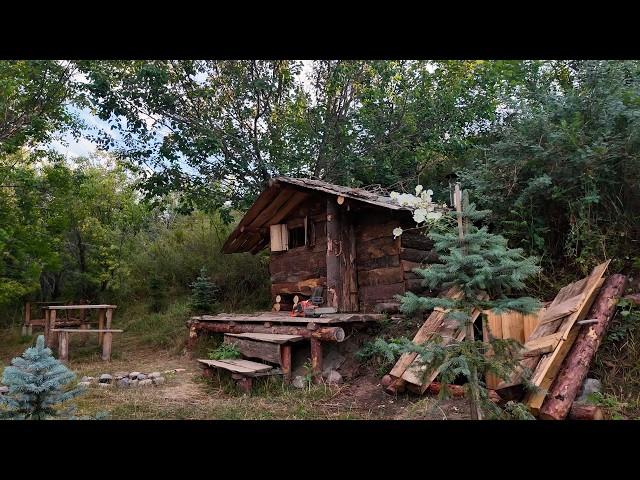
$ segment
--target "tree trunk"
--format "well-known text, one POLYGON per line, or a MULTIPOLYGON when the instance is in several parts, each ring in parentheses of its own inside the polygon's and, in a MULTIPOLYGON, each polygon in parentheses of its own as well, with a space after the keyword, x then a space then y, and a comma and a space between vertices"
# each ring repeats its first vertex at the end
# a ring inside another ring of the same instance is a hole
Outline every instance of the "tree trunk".
POLYGON ((571 408, 568 418, 571 420, 603 420, 604 416, 602 410, 597 406, 578 403, 574 403, 571 408))
POLYGON ((583 325, 555 380, 540 410, 539 418, 561 420, 567 416, 574 400, 588 372, 591 361, 603 338, 610 321, 614 314, 619 297, 623 294, 627 279, 624 275, 614 274, 605 281, 587 316, 590 319, 596 319, 597 323, 583 325))

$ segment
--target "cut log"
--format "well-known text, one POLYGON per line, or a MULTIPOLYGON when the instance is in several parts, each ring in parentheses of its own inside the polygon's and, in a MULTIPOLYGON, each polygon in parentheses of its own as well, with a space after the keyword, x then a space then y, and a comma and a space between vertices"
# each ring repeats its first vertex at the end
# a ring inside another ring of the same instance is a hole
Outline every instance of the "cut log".
POLYGON ((600 407, 594 405, 590 405, 581 403, 574 403, 571 408, 568 417, 571 420, 603 420, 604 416, 602 411, 600 407))
POLYGON ((431 250, 424 250, 412 248, 402 247, 400 250, 400 259, 423 264, 436 263, 440 261, 439 257, 435 251, 431 250))
POLYGON ((572 404, 588 372, 590 364, 603 338, 610 321, 614 314, 619 297, 623 294, 627 279, 624 275, 616 274, 610 276, 605 282, 593 304, 588 316, 599 321, 595 324, 582 326, 576 340, 564 361, 560 371, 540 411, 540 418, 561 420, 568 415, 572 404))
POLYGON ((419 233, 415 233, 405 232, 401 237, 401 248, 410 248, 422 250, 427 251, 432 250, 433 246, 433 241, 423 234, 419 233))
POLYGON ((374 258, 362 258, 358 257, 357 266, 358 271, 364 271, 377 269, 381 268, 392 267, 399 267, 400 263, 399 256, 396 254, 393 255, 381 256, 374 258))
POLYGON ((429 289, 427 286, 423 285, 425 279, 409 279, 405 281, 405 287, 407 291, 410 291, 415 293, 428 291, 429 289))
POLYGON ((367 286, 384 285, 388 285, 403 282, 403 271, 398 267, 389 267, 387 268, 380 268, 372 270, 362 270, 358 272, 358 279, 359 285, 363 287, 367 286))
POLYGON ((267 327, 262 325, 244 324, 231 325, 227 323, 204 322, 190 321, 189 326, 197 338, 197 331, 204 331, 216 333, 267 333, 293 335, 298 335, 307 338, 316 338, 323 341, 336 342, 342 342, 345 337, 345 333, 343 329, 339 327, 324 327, 318 328, 312 331, 304 327, 286 326, 275 326, 267 327))

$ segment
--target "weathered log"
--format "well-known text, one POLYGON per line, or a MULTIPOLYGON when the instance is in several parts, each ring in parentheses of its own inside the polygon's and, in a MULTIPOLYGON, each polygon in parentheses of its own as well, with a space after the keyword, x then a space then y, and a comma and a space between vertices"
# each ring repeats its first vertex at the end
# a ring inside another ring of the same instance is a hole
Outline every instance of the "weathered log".
POLYGON ((327 305, 336 308, 340 311, 342 306, 340 303, 343 296, 342 288, 341 275, 340 260, 338 256, 341 237, 341 231, 340 212, 337 204, 330 197, 327 201, 327 248, 326 252, 327 290, 327 305))
POLYGON ((365 286, 360 287, 360 295, 362 301, 368 304, 373 304, 388 301, 393 301, 396 294, 397 295, 401 295, 405 293, 405 286, 404 282, 387 285, 365 286))
POLYGON ((325 277, 320 277, 296 282, 286 283, 272 283, 271 290, 272 295, 281 294, 291 294, 300 293, 306 295, 310 295, 315 287, 317 287, 326 284, 327 281, 325 277))
POLYGON ((400 250, 399 243, 400 242, 399 238, 395 239, 391 236, 387 236, 364 241, 358 240, 358 261, 364 261, 381 257, 398 255, 400 250))
POLYGON ((568 417, 571 420, 603 420, 604 416, 602 411, 600 407, 594 405, 590 405, 582 403, 574 403, 571 408, 568 417))
POLYGON ((433 241, 426 236, 420 233, 415 233, 405 232, 401 237, 401 248, 410 248, 427 251, 433 249, 433 241))
POLYGON ((321 383, 322 378, 323 362, 323 357, 322 344, 320 340, 312 337, 310 340, 310 347, 312 370, 312 374, 313 382, 317 384, 321 383))
MULTIPOLYGON (((450 384, 446 386, 448 391, 449 391, 449 395, 455 397, 461 397, 465 396, 465 391, 463 386, 450 384)), ((427 389, 429 393, 434 395, 438 395, 442 388, 442 384, 439 382, 432 382, 427 389)))
POLYGON ((597 319, 598 323, 580 327, 580 331, 559 372, 540 410, 539 418, 562 420, 568 415, 572 404, 588 372, 591 361, 600 344, 615 310, 619 298, 624 291, 627 279, 623 274, 613 274, 605 281, 588 314, 588 318, 597 319))
POLYGON ((407 291, 410 291, 415 293, 419 292, 423 292, 430 289, 428 287, 423 285, 424 281, 424 279, 408 279, 406 280, 405 281, 405 287, 407 291))
POLYGON ((391 267, 399 267, 400 263, 399 255, 394 254, 393 255, 381 256, 374 258, 363 258, 358 257, 357 266, 358 271, 374 270, 375 269, 391 267))
POLYGON ((400 259, 420 263, 436 263, 440 261, 439 257, 435 251, 431 250, 426 250, 404 247, 400 248, 400 259))
POLYGON ((388 285, 403 282, 403 273, 401 267, 389 267, 387 268, 381 268, 370 270, 362 270, 358 272, 358 281, 360 286, 388 285))
POLYGON ((280 363, 281 359, 280 352, 280 345, 273 343, 257 340, 225 336, 224 343, 227 344, 235 345, 244 358, 255 358, 274 363, 280 363))
POLYGON ((231 325, 227 323, 217 322, 202 322, 190 320, 186 322, 190 329, 190 336, 191 344, 196 343, 193 339, 197 334, 198 331, 206 331, 214 333, 271 333, 278 334, 299 335, 308 338, 316 338, 323 341, 336 342, 342 342, 345 337, 345 331, 340 327, 324 327, 318 328, 312 331, 304 327, 288 326, 273 326, 267 327, 263 325, 247 324, 239 324, 231 325))

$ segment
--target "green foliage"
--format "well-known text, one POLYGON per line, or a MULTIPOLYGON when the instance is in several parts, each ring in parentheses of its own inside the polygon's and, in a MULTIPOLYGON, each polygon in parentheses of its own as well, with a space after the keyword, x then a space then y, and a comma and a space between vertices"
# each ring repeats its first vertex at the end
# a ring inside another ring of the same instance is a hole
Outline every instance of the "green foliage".
POLYGON ((191 284, 192 291, 191 302, 192 307, 197 311, 204 312, 210 312, 217 302, 217 296, 219 289, 208 277, 206 268, 202 267, 199 275, 195 282, 191 284))
POLYGON ((166 308, 167 301, 166 286, 162 280, 156 277, 152 277, 149 282, 149 287, 150 307, 151 311, 156 313, 160 312, 166 308))
POLYGON ((60 412, 57 407, 61 404, 80 395, 84 390, 80 388, 69 389, 65 387, 75 379, 75 375, 60 362, 53 357, 50 349, 45 347, 44 336, 40 335, 37 339, 35 347, 28 348, 21 357, 14 358, 11 362, 11 366, 5 368, 3 375, 2 382, 9 387, 9 392, 4 396, 0 396, 0 405, 6 406, 8 411, 0 412, 3 416, 18 419, 38 420, 61 416, 70 416, 70 411, 60 412))
POLYGON ((241 358, 241 354, 236 345, 227 343, 221 343, 216 349, 209 351, 208 356, 209 359, 213 360, 236 359, 241 358))

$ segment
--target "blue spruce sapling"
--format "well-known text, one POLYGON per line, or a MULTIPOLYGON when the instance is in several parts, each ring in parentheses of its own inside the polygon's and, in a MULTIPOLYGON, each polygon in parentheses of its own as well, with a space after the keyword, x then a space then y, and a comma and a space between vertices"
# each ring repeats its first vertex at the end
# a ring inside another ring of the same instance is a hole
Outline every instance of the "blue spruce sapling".
POLYGON ((51 349, 45 347, 44 335, 39 335, 35 347, 30 347, 19 357, 14 358, 11 362, 11 366, 5 368, 2 381, 9 389, 8 393, 0 398, 0 404, 6 408, 0 411, 0 416, 7 418, 20 419, 32 419, 36 420, 70 415, 71 410, 60 411, 58 407, 63 403, 78 396, 85 391, 81 388, 66 389, 75 378, 75 374, 57 359, 53 357, 51 349))

